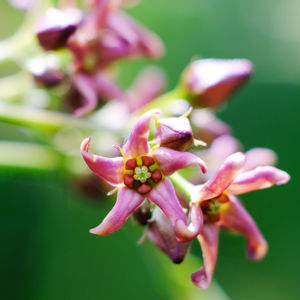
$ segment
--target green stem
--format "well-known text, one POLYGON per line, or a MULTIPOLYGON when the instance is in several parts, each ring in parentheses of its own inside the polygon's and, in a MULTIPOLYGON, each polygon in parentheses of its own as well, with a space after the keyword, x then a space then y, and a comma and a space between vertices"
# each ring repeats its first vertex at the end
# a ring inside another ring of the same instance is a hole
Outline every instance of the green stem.
POLYGON ((60 156, 54 151, 49 147, 41 145, 21 142, 0 141, 0 171, 6 171, 9 169, 14 170, 16 169, 21 170, 44 171, 44 172, 55 171, 59 168, 60 164, 60 156))
POLYGON ((0 105, 0 121, 12 124, 25 126, 28 127, 46 130, 47 131, 56 131, 65 127, 73 127, 90 131, 91 130, 99 128, 98 125, 90 121, 80 119, 73 116, 58 112, 49 111, 41 109, 32 108, 27 106, 2 102, 0 105))
POLYGON ((195 190, 195 186, 192 184, 177 172, 173 174, 170 177, 171 180, 177 188, 181 190, 187 197, 189 201, 191 200, 191 196, 194 190, 195 190))
POLYGON ((172 110, 174 103, 175 100, 181 99, 185 99, 185 95, 182 89, 178 88, 176 88, 158 97, 142 108, 137 114, 140 115, 152 109, 160 109, 165 116, 169 116, 175 114, 172 110))
POLYGON ((19 72, 19 73, 5 77, 0 79, 0 83, 1 99, 7 101, 12 102, 16 101, 16 98, 22 95, 23 95, 29 90, 32 85, 32 81, 28 73, 24 72, 19 72))
POLYGON ((34 32, 34 28, 42 12, 44 12, 47 8, 51 6, 51 1, 45 0, 41 1, 35 1, 35 5, 25 15, 23 23, 18 31, 10 37, 4 40, 0 41, 0 64, 8 60, 12 60, 17 61, 24 56, 28 49, 30 49, 37 44, 34 32))

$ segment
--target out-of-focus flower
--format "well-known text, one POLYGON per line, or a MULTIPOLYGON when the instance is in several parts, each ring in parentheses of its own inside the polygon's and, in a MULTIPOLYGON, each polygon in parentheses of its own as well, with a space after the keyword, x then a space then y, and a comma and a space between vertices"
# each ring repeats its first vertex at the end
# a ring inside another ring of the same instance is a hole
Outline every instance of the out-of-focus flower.
POLYGON ((46 50, 55 50, 65 46, 67 41, 70 36, 76 29, 81 20, 82 16, 79 10, 74 8, 64 11, 54 8, 49 8, 39 21, 37 25, 36 32, 38 40, 41 46, 46 50))
POLYGON ((121 100, 125 99, 125 94, 109 74, 102 72, 91 74, 83 72, 77 72, 72 75, 71 80, 72 84, 69 92, 66 97, 65 103, 66 109, 72 111, 77 116, 82 116, 87 114, 93 111, 97 107, 98 103, 104 100, 121 100))
POLYGON ((61 83, 65 77, 63 72, 59 70, 59 67, 57 62, 54 56, 50 55, 49 56, 47 55, 48 56, 38 57, 31 60, 30 60, 27 67, 29 71, 30 71, 34 78, 35 82, 46 87, 52 87, 57 85, 61 83))
POLYGON ((177 264, 181 263, 183 261, 188 249, 188 243, 181 243, 177 241, 175 233, 170 221, 163 212, 159 208, 155 208, 151 219, 148 224, 149 224, 146 233, 148 238, 161 250, 168 255, 173 262, 177 264))
POLYGON ((87 15, 83 23, 78 28, 68 41, 68 46, 75 56, 75 63, 77 68, 89 71, 104 67, 116 60, 126 57, 136 57, 143 56, 156 58, 161 56, 165 50, 160 39, 153 33, 149 31, 140 24, 132 19, 124 13, 117 11, 108 15, 104 22, 100 27, 97 23, 97 17, 93 14, 87 15))
POLYGON ((195 138, 200 139, 204 141, 209 144, 213 142, 214 139, 218 137, 223 135, 227 135, 231 133, 231 127, 216 117, 214 113, 210 109, 206 108, 201 109, 194 109, 191 114, 190 120, 192 125, 195 138))
POLYGON ((245 236, 247 240, 247 255, 249 259, 258 260, 263 258, 267 251, 267 244, 252 218, 244 208, 236 197, 237 195, 260 189, 268 188, 274 185, 284 184, 289 181, 290 177, 287 173, 274 167, 268 166, 258 167, 249 171, 243 172, 246 158, 243 154, 238 152, 228 157, 212 179, 200 187, 198 191, 193 195, 193 203, 201 207, 204 217, 204 226, 198 238, 203 252, 204 265, 201 269, 192 274, 191 278, 195 285, 203 289, 208 287, 212 278, 216 262, 218 249, 218 233, 221 226, 239 232, 245 236))
POLYGON ((191 102, 194 107, 215 107, 219 105, 229 97, 241 86, 248 80, 253 70, 253 65, 249 60, 243 59, 201 59, 192 62, 183 73, 181 81, 181 88, 185 91, 187 99, 191 102))
POLYGON ((164 73, 160 68, 154 67, 147 67, 140 72, 137 76, 135 80, 129 89, 127 93, 127 102, 130 112, 133 112, 141 108, 152 100, 159 96, 164 90, 166 86, 166 77, 164 73))
POLYGON ((167 177, 179 170, 195 164, 199 166, 204 173, 206 169, 204 162, 198 157, 193 154, 186 152, 182 152, 162 147, 150 149, 148 142, 149 134, 149 123, 152 117, 156 117, 160 114, 160 110, 152 110, 141 116, 136 123, 128 140, 120 150, 123 157, 107 158, 91 154, 87 151, 90 142, 90 138, 85 139, 82 143, 81 148, 82 155, 90 169, 97 175, 116 187, 118 191, 116 204, 100 225, 92 229, 89 232, 100 235, 105 235, 113 232, 121 227, 125 222, 132 212, 140 206, 146 198, 159 206, 169 219, 171 223, 177 238, 180 241, 188 241, 196 237, 200 230, 202 225, 201 210, 199 206, 192 216, 192 229, 188 228, 185 214, 179 202, 172 184, 167 177))

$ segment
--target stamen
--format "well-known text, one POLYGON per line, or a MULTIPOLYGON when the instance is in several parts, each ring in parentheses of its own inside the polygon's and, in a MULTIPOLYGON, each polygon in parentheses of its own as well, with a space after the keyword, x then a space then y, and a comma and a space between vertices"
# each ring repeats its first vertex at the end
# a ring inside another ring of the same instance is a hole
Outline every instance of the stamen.
POLYGON ((181 114, 180 118, 185 118, 189 117, 189 116, 191 113, 193 109, 194 108, 190 107, 187 112, 185 112, 182 116, 181 114))
POLYGON ((206 147, 207 145, 207 143, 203 141, 198 139, 194 139, 194 144, 195 146, 199 146, 206 147))

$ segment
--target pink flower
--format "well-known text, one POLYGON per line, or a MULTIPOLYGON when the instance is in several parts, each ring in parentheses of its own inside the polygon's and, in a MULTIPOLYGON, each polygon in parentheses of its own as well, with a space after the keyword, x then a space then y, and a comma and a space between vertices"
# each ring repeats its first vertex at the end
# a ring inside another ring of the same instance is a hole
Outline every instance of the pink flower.
POLYGON ((278 185, 287 183, 291 177, 287 173, 272 166, 260 166, 253 169, 250 168, 250 161, 246 162, 246 156, 239 152, 229 156, 218 170, 213 178, 200 187, 193 197, 193 201, 194 205, 200 205, 204 216, 204 223, 203 228, 198 237, 202 250, 204 263, 203 267, 199 270, 191 275, 192 280, 197 287, 204 289, 208 287, 212 278, 216 262, 218 249, 218 234, 220 227, 224 227, 239 232, 245 236, 247 241, 247 255, 249 259, 258 260, 263 258, 267 251, 268 246, 264 238, 257 227, 254 221, 239 201, 236 196, 237 195, 256 190, 270 187, 276 184, 278 185), (246 169, 251 171, 244 171, 245 163, 248 165, 246 169))
POLYGON ((105 180, 112 185, 117 187, 118 191, 117 200, 115 205, 100 225, 90 230, 91 234, 106 235, 119 229, 126 221, 132 212, 141 205, 146 198, 150 200, 161 208, 161 209, 169 219, 175 232, 177 239, 182 242, 191 240, 197 236, 203 223, 201 210, 199 205, 192 217, 192 222, 188 228, 185 214, 179 202, 172 184, 167 177, 179 170, 195 164, 201 168, 202 172, 206 171, 205 163, 199 158, 193 154, 186 152, 182 152, 162 147, 150 149, 148 141, 149 135, 149 122, 152 117, 156 117, 160 114, 160 110, 151 110, 140 117, 136 123, 128 140, 120 150, 123 157, 108 158, 88 153, 88 148, 90 141, 89 137, 82 142, 81 151, 84 159, 91 170, 97 175, 105 180))

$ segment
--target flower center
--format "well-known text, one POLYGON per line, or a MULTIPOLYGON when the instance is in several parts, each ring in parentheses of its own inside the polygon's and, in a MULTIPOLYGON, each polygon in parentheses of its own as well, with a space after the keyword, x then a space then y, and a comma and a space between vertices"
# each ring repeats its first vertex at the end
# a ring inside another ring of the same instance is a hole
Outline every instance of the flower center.
POLYGON ((141 194, 145 194, 149 193, 152 189, 154 187, 160 182, 163 176, 160 170, 158 165, 152 156, 140 156, 133 158, 129 159, 125 162, 124 171, 124 183, 127 187, 135 190, 141 194))
POLYGON ((134 176, 133 176, 135 180, 139 180, 140 182, 144 183, 148 180, 147 179, 151 177, 151 173, 149 172, 147 167, 145 166, 141 166, 143 167, 137 167, 135 168, 135 172, 134 176))
POLYGON ((216 222, 220 220, 220 209, 222 204, 228 202, 229 200, 226 194, 224 193, 220 195, 220 196, 213 199, 208 200, 201 203, 201 208, 204 215, 205 221, 206 222, 216 222))

